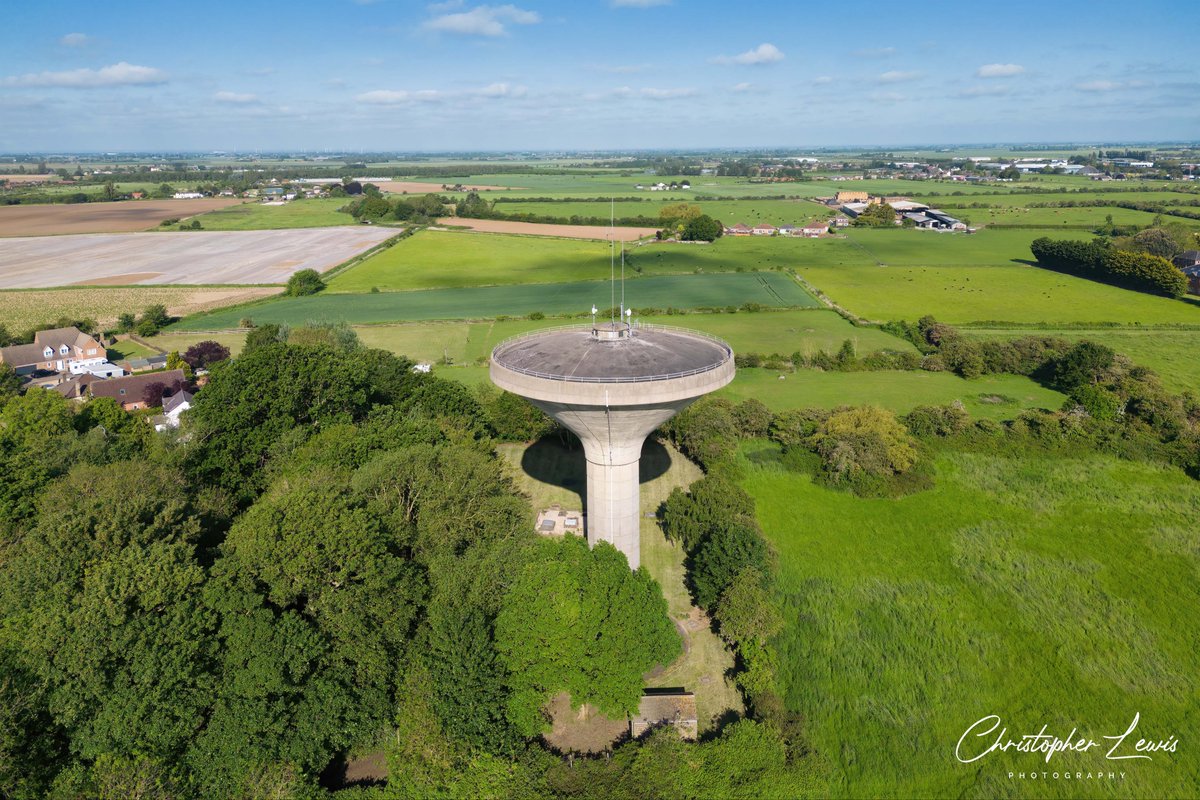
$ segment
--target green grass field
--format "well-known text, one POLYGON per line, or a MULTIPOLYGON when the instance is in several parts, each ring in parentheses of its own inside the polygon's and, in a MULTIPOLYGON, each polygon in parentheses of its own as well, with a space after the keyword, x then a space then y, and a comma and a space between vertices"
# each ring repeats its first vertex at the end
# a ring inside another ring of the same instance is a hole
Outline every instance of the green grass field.
POLYGON ((1160 375, 1165 386, 1173 391, 1200 390, 1200 358, 1196 357, 1200 349, 1200 330, 1139 330, 1134 328, 1081 330, 1063 329, 1031 329, 1025 330, 974 328, 963 328, 964 335, 991 338, 1013 338, 1026 335, 1049 335, 1060 336, 1075 341, 1086 339, 1103 344, 1131 358, 1136 364, 1153 369, 1160 375))
MULTIPOLYGON (((938 208, 961 219, 968 220, 973 225, 1086 226, 1091 230, 1105 223, 1107 216, 1111 215, 1116 225, 1150 226, 1156 215, 1150 212, 1111 207, 1077 208, 1029 208, 1007 207, 980 209, 943 205, 938 208)), ((1089 234, 1085 231, 1080 231, 1076 234, 1080 238, 1088 238, 1089 234)))
POLYGON ((132 340, 123 340, 112 344, 106 347, 108 361, 113 362, 135 358, 142 358, 154 355, 158 352, 132 340))
MULTIPOLYGON (((705 213, 729 225, 740 222, 752 225, 763 222, 776 225, 789 224, 797 225, 833 215, 835 210, 806 200, 766 200, 750 199, 731 201, 721 201, 700 198, 690 201, 705 213)), ((609 219, 610 202, 561 202, 527 201, 498 203, 494 210, 504 213, 531 213, 539 215, 568 218, 575 216, 609 219)), ((653 197, 640 202, 624 201, 612 204, 613 213, 618 217, 646 216, 656 219, 663 206, 676 204, 678 200, 662 201, 655 192, 653 197)))
POLYGON ((784 471, 773 445, 746 445, 744 487, 755 496, 762 529, 777 551, 787 627, 777 641, 786 704, 803 716, 811 743, 835 765, 834 795, 845 797, 1194 797, 1200 794, 1200 724, 1195 642, 1200 641, 1200 542, 1194 520, 1200 510, 1200 486, 1177 470, 1099 457, 1068 459, 1042 455, 1016 458, 950 452, 937 458, 937 488, 898 500, 865 499, 816 486, 806 475, 784 471), (955 761, 955 745, 969 726, 989 714, 999 715, 1013 739, 1047 725, 1047 732, 1064 738, 1074 729, 1106 746, 1088 753, 1056 754, 1049 765, 1040 754, 996 752, 971 765, 955 761), (1150 761, 1106 761, 1103 753, 1140 712, 1137 737, 1180 740, 1177 753, 1155 753, 1150 761), (1010 780, 1009 771, 1125 772, 1124 780, 1010 780))
POLYGON ((349 202, 344 197, 295 201, 280 206, 271 206, 260 203, 247 203, 216 210, 195 217, 206 230, 257 230, 320 227, 357 224, 353 217, 337 210, 349 202))
MULTIPOLYGON (((607 306, 611 295, 608 281, 585 281, 570 283, 354 294, 323 293, 315 296, 276 299, 259 304, 188 317, 172 327, 172 331, 223 330, 239 327, 239 321, 247 316, 257 323, 284 323, 298 326, 309 321, 343 321, 349 324, 369 324, 408 320, 483 319, 505 315, 522 316, 537 311, 549 314, 582 313, 593 305, 607 306)), ((780 273, 734 273, 713 275, 684 275, 641 278, 626 285, 626 296, 634 307, 687 308, 738 306, 748 302, 781 307, 816 307, 819 303, 788 276, 780 273)))
MULTIPOLYGON (((778 353, 788 355, 800 350, 808 355, 820 350, 835 352, 847 338, 853 340, 858 351, 863 354, 880 350, 916 350, 909 343, 875 329, 854 327, 832 311, 811 309, 774 312, 723 314, 699 314, 642 317, 644 322, 702 330, 725 339, 738 352, 778 353)), ((428 361, 449 357, 456 364, 473 363, 488 356, 495 344, 506 338, 553 325, 562 324, 561 320, 545 321, 507 320, 476 322, 463 321, 414 323, 357 327, 356 332, 364 344, 428 361)))
POLYGON ((944 405, 959 399, 974 418, 1010 419, 1029 408, 1059 409, 1065 399, 1063 395, 1022 376, 1006 375, 989 375, 967 380, 946 372, 937 373, 921 371, 825 372, 804 369, 791 373, 758 368, 738 370, 735 380, 719 393, 735 401, 756 398, 774 410, 791 408, 873 404, 904 414, 919 405, 944 405))

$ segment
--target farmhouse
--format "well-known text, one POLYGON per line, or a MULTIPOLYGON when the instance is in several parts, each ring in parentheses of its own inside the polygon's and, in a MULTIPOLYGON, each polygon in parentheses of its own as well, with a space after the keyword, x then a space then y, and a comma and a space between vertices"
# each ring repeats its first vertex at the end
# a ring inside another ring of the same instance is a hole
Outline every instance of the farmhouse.
POLYGON ((747 236, 753 234, 753 229, 743 223, 738 223, 725 229, 725 234, 732 236, 747 236))
POLYGON ((807 238, 817 238, 828 231, 828 222, 824 221, 809 222, 800 229, 801 235, 807 238))
POLYGON ((118 401, 126 411, 142 409, 149 407, 145 397, 147 388, 157 383, 162 385, 168 392, 177 392, 185 383, 184 372, 180 369, 161 372, 149 373, 93 382, 87 387, 91 397, 108 397, 118 401))
POLYGON ((774 226, 764 223, 760 223, 752 228, 752 234, 758 236, 769 236, 777 234, 777 230, 774 226))
POLYGON ((156 431, 162 432, 168 429, 174 429, 179 427, 181 414, 190 408, 195 395, 185 390, 180 390, 164 400, 162 407, 163 413, 154 417, 152 421, 156 431))
MULTIPOLYGON (((83 333, 76 327, 70 327, 36 332, 33 343, 0 348, 0 363, 9 364, 18 375, 33 377, 59 376, 70 371, 74 363, 87 360, 104 362, 107 354, 104 347, 92 336, 83 333)), ((52 385, 60 380, 55 380, 50 383, 41 380, 41 385, 52 385)))

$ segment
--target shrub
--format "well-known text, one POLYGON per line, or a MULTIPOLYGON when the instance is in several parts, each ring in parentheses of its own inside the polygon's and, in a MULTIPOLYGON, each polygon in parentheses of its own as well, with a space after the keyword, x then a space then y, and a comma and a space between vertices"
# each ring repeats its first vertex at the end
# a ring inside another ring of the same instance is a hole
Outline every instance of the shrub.
POLYGON ((823 470, 832 483, 852 482, 861 475, 882 476, 903 473, 916 462, 917 452, 907 431, 892 412, 871 405, 837 411, 823 421, 810 441, 822 459, 823 470))
POLYGON ((193 345, 184 352, 183 359, 194 369, 206 369, 213 364, 226 360, 231 356, 228 348, 213 340, 204 340, 193 345))
POLYGON ((288 279, 285 292, 286 296, 305 296, 314 294, 324 289, 326 285, 315 269, 304 269, 295 273, 288 279))
POLYGON ((970 417, 961 403, 943 406, 920 406, 913 409, 904 419, 905 425, 914 436, 926 438, 933 437, 944 437, 963 432, 970 424, 970 417))
POLYGON ((689 577, 694 599, 697 605, 706 609, 712 609, 720 597, 730 586, 737 575, 748 568, 764 572, 769 571, 769 552, 765 542, 751 517, 743 517, 737 521, 714 530, 702 541, 692 559, 689 577))
POLYGON ((766 436, 773 420, 773 414, 767 406, 755 398, 751 398, 743 401, 733 408, 733 412, 739 435, 744 438, 752 438, 766 436))
POLYGON ((805 444, 817 431, 820 425, 831 412, 815 408, 789 409, 775 415, 769 427, 769 435, 772 440, 780 444, 786 451, 805 444))

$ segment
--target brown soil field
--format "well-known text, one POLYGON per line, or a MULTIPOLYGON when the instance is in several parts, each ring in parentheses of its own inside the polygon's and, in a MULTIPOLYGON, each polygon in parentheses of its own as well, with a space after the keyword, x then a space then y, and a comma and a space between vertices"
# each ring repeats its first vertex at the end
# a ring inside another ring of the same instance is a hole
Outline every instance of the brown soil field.
POLYGON ((178 316, 211 310, 280 293, 280 287, 179 288, 163 287, 126 287, 120 288, 83 288, 17 291, 0 291, 0 323, 14 333, 34 326, 52 322, 61 316, 96 319, 102 326, 115 322, 119 314, 126 312, 138 313, 148 305, 162 303, 171 315, 178 316))
MULTIPOLYGON (((440 193, 444 191, 441 184, 411 181, 382 181, 374 183, 384 192, 415 194, 440 193)), ((464 184, 464 189, 468 191, 512 191, 521 187, 511 187, 476 184, 464 184)))
POLYGON ((398 234, 401 229, 379 226, 344 226, 336 227, 249 231, 181 231, 18 237, 5 239, 0 247, 0 290, 81 285, 97 286, 189 284, 283 284, 292 273, 308 267, 323 272, 398 234))
POLYGON ((188 217, 244 202, 235 198, 204 198, 189 200, 156 200, 69 204, 19 205, 0 207, 0 236, 31 236, 88 233, 116 233, 142 231, 157 227, 164 219, 188 217))
POLYGON ((564 238, 608 240, 611 233, 615 232, 615 240, 627 242, 654 235, 657 229, 651 228, 619 227, 613 229, 603 226, 568 225, 517 222, 496 220, 484 220, 460 218, 442 218, 437 220, 439 225, 465 227, 477 232, 522 234, 540 236, 553 236, 564 238))
POLYGON ((5 180, 11 185, 33 183, 43 183, 59 180, 59 175, 51 173, 34 175, 24 174, 0 174, 0 180, 5 180))

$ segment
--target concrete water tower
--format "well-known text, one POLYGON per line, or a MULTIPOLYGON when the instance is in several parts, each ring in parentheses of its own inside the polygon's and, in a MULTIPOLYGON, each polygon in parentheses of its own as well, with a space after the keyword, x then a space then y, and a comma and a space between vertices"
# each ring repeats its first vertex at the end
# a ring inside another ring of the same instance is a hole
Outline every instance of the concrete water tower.
POLYGON ((506 340, 495 347, 490 358, 490 378, 498 387, 524 397, 575 433, 582 440, 587 466, 586 536, 590 545, 606 540, 625 554, 632 569, 640 564, 639 464, 643 443, 646 436, 696 399, 729 383, 735 374, 733 352, 727 343, 702 333, 657 326, 636 325, 616 320, 606 323, 547 329, 506 340))

